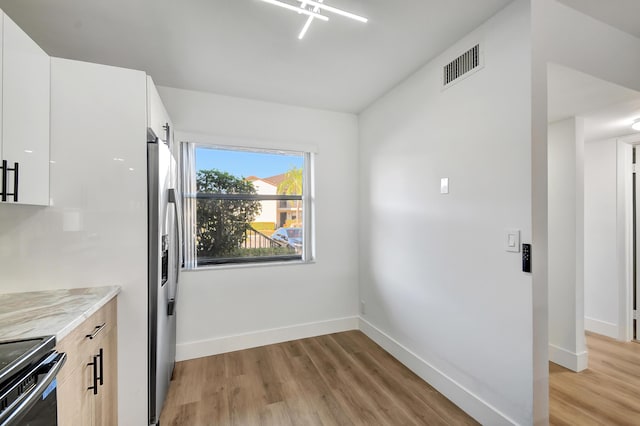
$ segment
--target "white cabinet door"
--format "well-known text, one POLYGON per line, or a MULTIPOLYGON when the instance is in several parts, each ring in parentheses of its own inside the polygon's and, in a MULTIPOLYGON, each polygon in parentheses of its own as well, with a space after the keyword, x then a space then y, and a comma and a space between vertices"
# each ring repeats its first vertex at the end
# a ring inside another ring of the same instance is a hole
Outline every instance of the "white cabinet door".
MULTIPOLYGON (((3 18, 2 83, 2 159, 7 160, 11 168, 14 163, 19 163, 18 204, 49 205, 50 90, 50 57, 5 14, 3 18)), ((13 188, 15 173, 11 172, 8 176, 8 187, 13 188)), ((12 196, 8 202, 13 202, 12 196)))
MULTIPOLYGON (((3 26, 4 18, 4 14, 0 9, 0 74, 3 67, 3 58, 1 46, 3 45, 3 32, 4 34, 3 26)), ((2 115, 2 102, 0 102, 0 167, 2 167, 3 153, 2 126, 3 122, 2 115)), ((0 77, 0 100, 2 99, 3 91, 2 83, 0 77)), ((2 185, 3 174, 2 173, 2 169, 0 169, 0 184, 2 185)), ((2 187, 0 186, 0 192, 2 192, 2 187)), ((1 203, 2 198, 0 198, 1 203)))

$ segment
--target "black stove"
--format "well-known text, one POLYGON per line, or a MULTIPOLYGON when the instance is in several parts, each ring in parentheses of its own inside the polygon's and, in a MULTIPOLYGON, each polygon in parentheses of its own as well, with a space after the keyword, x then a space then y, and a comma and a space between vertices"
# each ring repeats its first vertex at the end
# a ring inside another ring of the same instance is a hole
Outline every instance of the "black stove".
POLYGON ((57 425, 57 412, 56 391, 57 385, 56 376, 66 359, 66 354, 60 354, 55 351, 55 335, 42 337, 17 340, 0 341, 0 426, 26 425, 33 426, 57 425))
POLYGON ((48 336, 22 340, 0 341, 0 384, 8 378, 15 372, 20 370, 22 365, 35 356, 43 355, 52 350, 55 346, 55 336, 48 336))

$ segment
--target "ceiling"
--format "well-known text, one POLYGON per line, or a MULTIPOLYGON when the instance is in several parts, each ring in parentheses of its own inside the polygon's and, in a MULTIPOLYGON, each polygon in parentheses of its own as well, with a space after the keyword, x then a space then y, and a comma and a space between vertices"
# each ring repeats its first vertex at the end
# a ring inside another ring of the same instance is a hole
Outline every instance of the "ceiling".
MULTIPOLYGON (((624 136, 635 133, 630 127, 634 121, 640 119, 640 93, 562 66, 550 64, 548 68, 548 117, 550 122, 574 116, 579 116, 585 118, 585 141, 600 140, 624 136)), ((640 0, 559 0, 560 2, 593 18, 640 38, 640 25, 638 21, 640 14, 640 0)))
POLYGON ((327 4, 369 17, 367 25, 332 14, 330 22, 314 22, 303 41, 296 38, 307 17, 255 0, 20 0, 0 0, 0 7, 39 44, 51 55, 143 70, 148 72, 159 85, 345 112, 359 112, 446 48, 508 4, 510 0, 327 0, 327 4))
POLYGON ((560 2, 594 18, 608 24, 637 37, 640 38, 640 25, 638 22, 640 15, 640 0, 559 0, 560 2))
POLYGON ((636 132, 629 127, 635 120, 640 119, 640 93, 565 67, 551 63, 548 67, 548 115, 549 123, 574 116, 579 116, 585 118, 585 141, 600 140, 628 135, 636 132))

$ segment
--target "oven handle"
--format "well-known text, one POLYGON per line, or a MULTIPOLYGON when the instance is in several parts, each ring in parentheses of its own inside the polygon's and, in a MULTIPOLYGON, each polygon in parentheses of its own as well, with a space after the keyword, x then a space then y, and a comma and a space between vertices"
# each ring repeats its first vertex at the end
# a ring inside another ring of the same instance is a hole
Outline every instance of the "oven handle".
POLYGON ((0 416, 0 425, 16 424, 35 404, 53 381, 60 370, 66 361, 67 357, 66 353, 60 353, 52 352, 50 356, 43 360, 27 374, 30 375, 50 364, 50 369, 46 374, 19 404, 14 407, 8 407, 0 416))

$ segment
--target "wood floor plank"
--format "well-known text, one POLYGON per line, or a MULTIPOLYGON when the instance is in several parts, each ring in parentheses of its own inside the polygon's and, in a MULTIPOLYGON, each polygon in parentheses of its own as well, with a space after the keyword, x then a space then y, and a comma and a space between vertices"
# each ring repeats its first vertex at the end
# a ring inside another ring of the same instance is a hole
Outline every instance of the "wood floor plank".
POLYGON ((316 367, 307 355, 295 357, 291 359, 292 368, 295 375, 295 379, 290 381, 285 384, 285 394, 287 394, 287 403, 295 414, 291 416, 301 424, 310 412, 315 412, 320 423, 324 425, 352 425, 353 423, 346 412, 337 401, 332 392, 324 381, 317 379, 321 376, 316 367))
POLYGON ((228 399, 229 413, 231 425, 246 425, 250 424, 255 425, 260 424, 260 412, 264 404, 265 399, 262 387, 261 381, 257 376, 244 375, 229 378, 228 399))
POLYGON ((338 402, 350 418, 353 423, 358 424, 388 424, 380 419, 376 412, 375 406, 369 397, 366 391, 350 384, 347 377, 344 374, 343 366, 337 364, 323 349, 320 343, 314 339, 304 339, 303 344, 305 351, 317 369, 322 380, 326 382, 338 402))
POLYGON ((436 412, 443 418, 453 424, 477 424, 474 420, 461 410, 449 400, 398 361, 372 341, 361 333, 364 339, 360 338, 361 344, 368 347, 367 354, 376 361, 379 367, 388 371, 395 376, 400 378, 403 385, 426 405, 436 412))
MULTIPOLYGON (((244 374, 243 357, 239 356, 237 352, 227 353, 217 356, 223 357, 225 366, 225 373, 226 377, 233 377, 238 376, 244 374)), ((191 362, 195 360, 191 360, 185 363, 191 367, 191 362)))
POLYGON ((280 344, 280 345, 287 355, 288 357, 293 358, 300 356, 304 354, 301 344, 299 340, 294 340, 296 341, 291 341, 280 344))
POLYGON ((229 410, 226 380, 221 382, 217 386, 213 387, 209 386, 201 393, 202 398, 197 406, 197 420, 194 424, 205 426, 213 426, 223 424, 231 424, 231 419, 229 410))
MULTIPOLYGON (((475 424, 465 413, 459 417, 451 414, 449 409, 444 414, 445 406, 441 407, 443 410, 435 410, 430 406, 424 403, 419 396, 412 392, 409 387, 405 386, 403 380, 397 378, 387 370, 383 369, 368 353, 364 352, 354 353, 354 358, 359 366, 369 375, 377 378, 383 388, 394 392, 394 398, 396 402, 410 417, 416 424, 435 424, 452 425, 475 424)), ((459 410, 453 410, 454 414, 458 414, 459 410)), ((434 405, 438 408, 438 403, 434 405)))
POLYGON ((550 417, 549 421, 550 425, 563 426, 583 425, 590 426, 602 425, 603 423, 597 420, 581 407, 577 406, 570 401, 567 401, 565 397, 557 392, 553 389, 550 389, 549 397, 555 409, 550 412, 550 417))
POLYGON ((353 357, 353 355, 349 355, 335 340, 335 336, 320 336, 317 339, 323 348, 334 360, 339 365, 344 366, 341 375, 348 384, 357 388, 367 390, 367 396, 377 412, 380 419, 391 424, 396 424, 413 425, 417 424, 406 411, 399 406, 395 400, 395 393, 385 392, 384 386, 377 378, 373 377, 360 367, 353 357))
POLYGON ((335 340, 341 347, 346 353, 351 354, 362 352, 366 349, 360 345, 358 341, 353 338, 354 334, 350 332, 346 332, 344 333, 338 333, 330 334, 329 337, 335 340))
POLYGON ((265 346, 252 350, 256 357, 256 365, 258 369, 258 374, 262 381, 266 402, 269 405, 275 404, 283 401, 283 397, 282 386, 283 382, 279 373, 275 366, 275 362, 270 351, 265 346))
POLYGON ((272 425, 293 426, 297 423, 293 423, 289 415, 289 411, 286 403, 284 402, 275 403, 269 404, 263 407, 260 413, 260 425, 272 425))
POLYGON ((177 363, 161 418, 161 425, 208 426, 212 425, 319 426, 424 425, 466 425, 477 424, 470 417, 401 364, 359 331, 349 331, 208 357, 177 363))
POLYGON ((306 389, 297 381, 288 381, 283 386, 283 392, 285 396, 285 403, 289 417, 294 425, 308 425, 319 426, 335 424, 330 412, 323 422, 318 412, 318 408, 317 397, 305 392, 306 389))
POLYGON ((550 405, 550 425, 636 425, 640 424, 640 354, 640 344, 633 342, 629 343, 619 342, 604 336, 587 333, 587 343, 589 354, 588 369, 578 373, 566 369, 553 363, 549 365, 550 405))
POLYGON ((162 420, 163 426, 165 423, 169 426, 178 426, 194 424, 196 423, 197 413, 198 408, 199 408, 197 403, 189 403, 180 405, 177 410, 174 411, 172 416, 166 420, 162 420))

